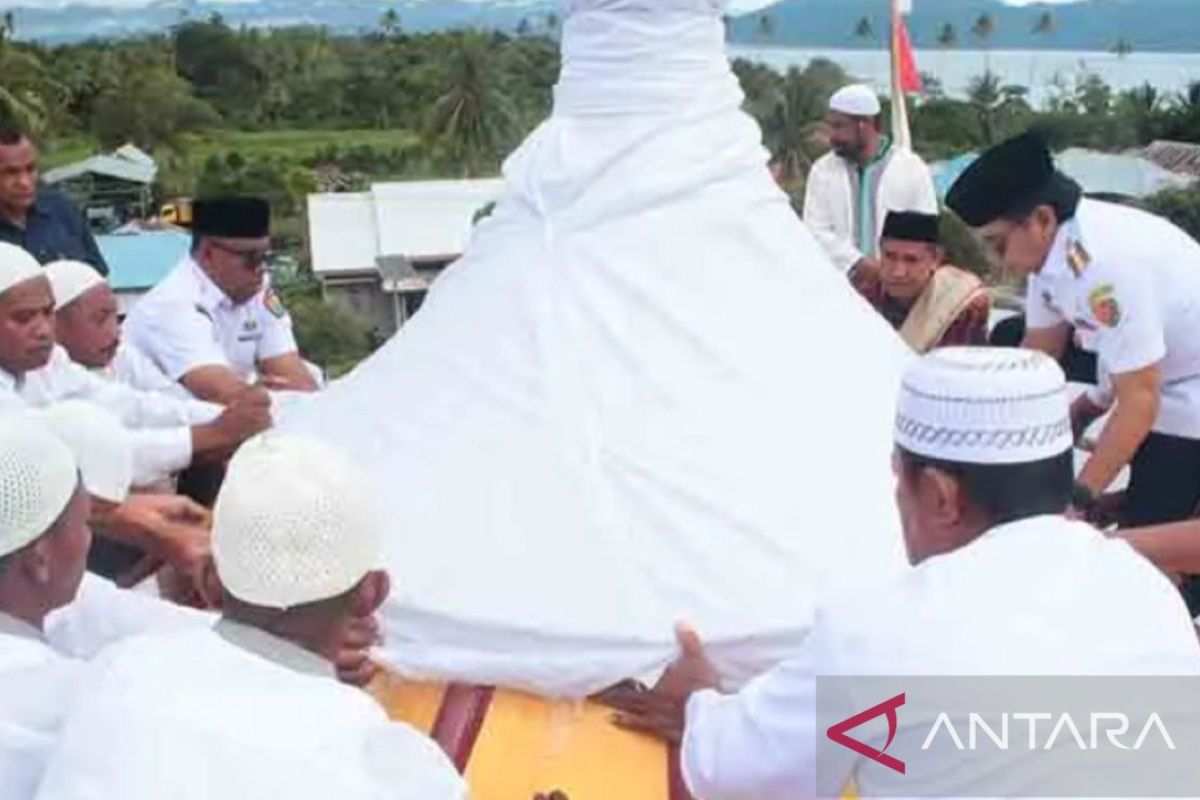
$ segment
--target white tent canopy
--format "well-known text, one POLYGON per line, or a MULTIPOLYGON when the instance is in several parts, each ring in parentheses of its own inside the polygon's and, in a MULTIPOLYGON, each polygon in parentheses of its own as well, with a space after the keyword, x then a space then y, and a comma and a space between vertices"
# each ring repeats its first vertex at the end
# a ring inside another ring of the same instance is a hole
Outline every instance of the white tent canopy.
POLYGON ((565 7, 564 64, 553 114, 505 165, 506 188, 492 217, 479 225, 464 257, 441 277, 416 319, 350 376, 288 411, 280 425, 325 437, 370 467, 388 518, 387 563, 397 591, 385 609, 386 661, 406 674, 529 688, 544 694, 577 696, 661 667, 674 655, 673 624, 688 619, 709 641, 722 669, 735 681, 765 668, 790 652, 809 628, 817 599, 874 585, 903 567, 890 463, 894 399, 907 352, 893 332, 838 276, 767 173, 758 127, 740 111, 741 93, 724 55, 717 0, 571 0, 565 7))

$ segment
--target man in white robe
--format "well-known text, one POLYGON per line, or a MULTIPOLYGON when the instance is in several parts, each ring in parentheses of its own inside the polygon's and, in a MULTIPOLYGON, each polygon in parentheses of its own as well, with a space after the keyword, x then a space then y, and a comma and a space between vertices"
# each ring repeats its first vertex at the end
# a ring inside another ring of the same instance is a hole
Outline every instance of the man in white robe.
POLYGON ((826 122, 830 131, 831 151, 815 162, 808 177, 803 215, 806 223, 841 272, 866 279, 877 279, 879 268, 879 242, 888 211, 903 210, 935 215, 938 210, 937 196, 928 167, 915 153, 897 146, 880 129, 881 106, 876 94, 866 85, 850 85, 831 96, 826 122))
POLYGON ((304 439, 269 433, 245 445, 232 460, 214 515, 215 580, 223 594, 223 616, 216 628, 134 638, 112 647, 93 664, 38 796, 44 800, 239 797, 454 800, 465 797, 465 785, 434 742, 411 728, 387 722, 385 713, 368 695, 336 682, 333 664, 349 627, 381 605, 389 590, 387 574, 377 569, 379 535, 371 500, 357 471, 336 451, 304 439), (111 732, 119 729, 121 759, 113 759, 111 732))
MULTIPOLYGON (((817 797, 840 791, 855 772, 860 796, 902 796, 901 777, 886 769, 865 769, 849 749, 844 763, 823 765, 818 785, 816 678, 831 675, 982 675, 1200 676, 1200 645, 1183 603, 1168 580, 1128 545, 1064 516, 1072 488, 1072 441, 1065 381, 1059 367, 1045 355, 1004 349, 949 348, 926 356, 907 373, 896 418, 896 496, 913 571, 889 589, 821 609, 813 631, 797 656, 733 694, 725 694, 694 632, 680 634, 683 655, 652 691, 621 690, 610 698, 622 711, 622 723, 682 740, 683 773, 693 795, 711 800, 817 797)), ((947 764, 939 779, 939 796, 975 796, 983 774, 947 764)), ((1039 796, 1036 771, 1021 768, 1032 755, 1018 753, 1004 773, 1014 796, 1039 796)), ((902 716, 897 737, 910 735, 902 716)))
POLYGON ((173 607, 147 596, 121 591, 105 580, 83 573, 91 537, 87 524, 91 494, 103 502, 120 502, 127 490, 132 456, 118 424, 101 413, 76 407, 57 409, 55 414, 21 412, 0 417, 0 684, 6 688, 0 694, 0 795, 9 800, 32 798, 48 753, 73 699, 84 657, 131 632, 209 624, 205 615, 173 607))

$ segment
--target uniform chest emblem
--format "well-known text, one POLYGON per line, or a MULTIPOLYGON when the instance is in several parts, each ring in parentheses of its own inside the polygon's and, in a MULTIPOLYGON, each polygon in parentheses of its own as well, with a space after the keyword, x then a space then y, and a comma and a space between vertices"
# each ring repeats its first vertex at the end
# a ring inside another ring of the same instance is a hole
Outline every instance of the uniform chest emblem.
POLYGON ((1120 323, 1122 315, 1120 306, 1115 294, 1114 287, 1110 284, 1105 284, 1093 290, 1089 296, 1089 306, 1092 313, 1100 325, 1110 328, 1116 328, 1120 323))
POLYGON ((1067 262, 1073 274, 1078 278, 1084 274, 1092 260, 1090 254, 1084 246, 1077 240, 1069 239, 1067 243, 1067 262))
POLYGON ((263 304, 267 311, 277 318, 282 318, 287 314, 286 309, 276 293, 273 289, 268 289, 263 296, 263 304))

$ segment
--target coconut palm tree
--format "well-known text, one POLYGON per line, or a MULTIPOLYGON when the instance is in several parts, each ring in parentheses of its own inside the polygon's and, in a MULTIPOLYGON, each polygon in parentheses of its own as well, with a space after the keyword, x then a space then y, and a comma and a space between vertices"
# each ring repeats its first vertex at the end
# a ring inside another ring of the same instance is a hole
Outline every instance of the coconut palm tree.
POLYGON ((946 49, 954 49, 958 43, 958 36, 957 31, 954 25, 950 23, 945 23, 940 30, 936 40, 939 46, 946 49))
MULTIPOLYGON (((1045 11, 1038 16, 1031 30, 1031 35, 1036 39, 1048 39, 1057 31, 1057 25, 1053 13, 1045 11)), ((1038 64, 1038 52, 1035 47, 1031 60, 1031 70, 1028 85, 1031 89, 1035 87, 1038 64)))
POLYGON ((516 127, 516 112, 512 103, 498 85, 485 42, 478 35, 465 38, 451 55, 445 93, 434 103, 428 123, 428 135, 434 145, 446 153, 465 176, 484 174, 495 167, 505 147, 509 144, 516 127))
POLYGON ((971 31, 972 35, 979 41, 980 45, 984 52, 985 66, 985 74, 991 74, 990 63, 990 54, 988 48, 988 44, 991 37, 995 32, 996 28, 996 24, 992 16, 989 13, 985 12, 980 15, 972 26, 971 31))
POLYGON ((990 72, 985 73, 972 79, 968 87, 967 97, 970 104, 975 111, 980 123, 980 130, 984 145, 989 147, 996 142, 996 113, 1005 98, 1002 90, 999 76, 990 72))
POLYGON ((863 15, 856 24, 853 35, 858 39, 868 41, 874 41, 876 37, 873 25, 869 17, 863 15))
POLYGON ((761 13, 758 18, 758 37, 764 41, 769 41, 774 38, 775 30, 775 23, 773 17, 767 13, 761 13))
POLYGON ((1127 39, 1123 37, 1118 39, 1112 48, 1112 52, 1119 57, 1118 58, 1123 59, 1133 52, 1133 44, 1127 39))

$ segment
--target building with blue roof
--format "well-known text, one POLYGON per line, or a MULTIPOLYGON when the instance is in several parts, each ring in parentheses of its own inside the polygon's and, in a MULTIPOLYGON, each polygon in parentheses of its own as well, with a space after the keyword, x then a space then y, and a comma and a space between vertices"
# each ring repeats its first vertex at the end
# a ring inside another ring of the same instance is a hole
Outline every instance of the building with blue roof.
POLYGON ((151 289, 169 273, 190 249, 191 237, 187 232, 172 228, 152 231, 133 230, 98 236, 97 243, 110 269, 109 283, 117 296, 122 315, 128 312, 137 299, 151 289))

